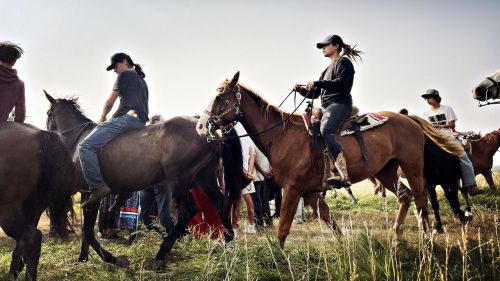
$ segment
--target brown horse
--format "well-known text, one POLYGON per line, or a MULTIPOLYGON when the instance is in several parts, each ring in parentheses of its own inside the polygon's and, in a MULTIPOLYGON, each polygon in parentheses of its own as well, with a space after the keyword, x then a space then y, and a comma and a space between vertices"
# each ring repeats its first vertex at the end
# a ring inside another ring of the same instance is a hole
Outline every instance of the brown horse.
MULTIPOLYGON (((270 161, 277 181, 285 190, 281 208, 278 238, 282 248, 290 229, 299 199, 302 195, 320 191, 317 187, 321 187, 324 168, 323 155, 323 148, 314 148, 300 115, 291 115, 269 104, 260 96, 246 87, 238 84, 239 71, 230 81, 226 80, 219 88, 215 98, 204 113, 210 118, 200 118, 196 129, 200 135, 206 135, 210 127, 225 129, 236 121, 241 122, 255 143, 270 161), (259 133, 283 121, 285 121, 281 127, 259 133)), ((397 168, 399 164, 407 176, 420 218, 420 222, 424 231, 428 231, 428 221, 427 200, 423 183, 423 157, 425 134, 443 148, 451 143, 447 137, 436 132, 426 121, 416 117, 410 117, 388 112, 379 113, 390 118, 385 124, 363 133, 371 161, 371 166, 364 161, 357 141, 351 134, 340 139, 346 155, 350 179, 354 184, 373 175, 390 190, 399 196, 400 208, 393 228, 397 233, 401 233, 401 227, 408 210, 411 196, 404 196, 395 188, 397 183, 397 168)))
POLYGON ((480 106, 490 104, 500 103, 500 101, 489 102, 488 100, 496 100, 500 99, 500 68, 490 75, 485 78, 485 79, 472 89, 472 94, 474 99, 478 100, 480 102, 480 106), (481 102, 486 102, 482 104, 481 102))
POLYGON ((8 236, 16 240, 16 246, 13 252, 9 274, 9 278, 16 279, 26 264, 25 280, 36 280, 41 244, 42 235, 37 226, 41 215, 48 207, 52 221, 58 234, 63 235, 69 223, 68 212, 73 213, 71 196, 76 193, 76 187, 73 181, 76 170, 69 153, 57 133, 43 131, 30 125, 8 122, 0 122, 0 226, 8 236))
POLYGON ((482 174, 486 180, 490 188, 495 189, 495 184, 493 179, 491 170, 493 165, 493 156, 498 150, 500 146, 500 128, 496 130, 486 134, 485 136, 480 138, 477 140, 469 140, 467 143, 465 148, 470 155, 474 170, 476 175, 482 174))

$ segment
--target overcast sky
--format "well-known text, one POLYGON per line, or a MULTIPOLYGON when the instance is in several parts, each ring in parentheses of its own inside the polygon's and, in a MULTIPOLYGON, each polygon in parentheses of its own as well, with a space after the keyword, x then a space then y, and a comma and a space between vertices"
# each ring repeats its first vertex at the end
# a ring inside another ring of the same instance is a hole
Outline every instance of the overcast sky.
MULTIPOLYGON (((43 88, 56 97, 77 96, 87 116, 96 121, 117 75, 105 70, 113 53, 122 51, 130 54, 136 63, 142 63, 150 91, 150 113, 159 113, 167 117, 200 113, 206 107, 219 82, 241 70, 240 81, 254 88, 273 104, 278 104, 289 92, 293 84, 316 80, 329 62, 314 45, 329 34, 339 34, 347 44, 357 44, 359 49, 365 52, 362 63, 355 64, 356 74, 352 92, 355 104, 363 111, 398 110, 405 106, 411 113, 419 115, 429 107, 420 96, 428 88, 438 88, 443 99, 442 103, 453 107, 458 117, 457 129, 489 132, 499 127, 500 104, 479 108, 471 96, 472 87, 500 67, 500 16, 500 1, 349 1, 237 1, 107 1, 51 1, 3 1, 0 13, 0 40, 10 40, 24 47, 25 54, 15 66, 26 85, 27 121, 43 128, 48 104, 42 93, 43 88)), ((293 110, 293 101, 284 105, 287 110, 293 110)), ((500 165, 500 155, 496 155, 495 163, 500 165)))

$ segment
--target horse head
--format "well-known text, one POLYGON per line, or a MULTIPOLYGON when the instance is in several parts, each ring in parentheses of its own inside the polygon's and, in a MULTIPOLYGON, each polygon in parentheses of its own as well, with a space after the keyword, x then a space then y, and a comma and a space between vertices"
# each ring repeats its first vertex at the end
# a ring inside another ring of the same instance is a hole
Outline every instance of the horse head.
POLYGON ((500 99, 500 68, 491 75, 487 77, 481 82, 473 88, 472 93, 474 99, 481 101, 486 101, 492 99, 500 99))
POLYGON ((44 90, 45 95, 49 102, 50 102, 50 106, 47 112, 46 128, 49 130, 58 130, 58 126, 71 126, 70 121, 71 123, 72 116, 80 116, 90 121, 85 117, 83 115, 80 110, 80 106, 78 103, 78 98, 57 99, 53 97, 44 90))
POLYGON ((206 110, 202 114, 197 124, 196 129, 199 135, 205 137, 209 135, 213 138, 220 138, 220 133, 216 131, 219 130, 223 134, 231 129, 238 120, 242 113, 240 109, 241 95, 238 91, 239 70, 231 80, 226 80, 221 83, 217 89, 216 95, 210 102, 206 110))

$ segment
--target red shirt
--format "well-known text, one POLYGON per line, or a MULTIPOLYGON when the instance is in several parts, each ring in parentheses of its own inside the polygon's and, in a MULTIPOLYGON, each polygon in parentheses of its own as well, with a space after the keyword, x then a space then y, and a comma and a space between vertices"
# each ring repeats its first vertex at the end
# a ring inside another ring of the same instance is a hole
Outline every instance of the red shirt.
POLYGON ((2 65, 0 65, 0 121, 6 121, 8 118, 11 111, 15 106, 15 117, 14 121, 23 123, 25 119, 25 94, 24 83, 18 78, 16 70, 2 65))

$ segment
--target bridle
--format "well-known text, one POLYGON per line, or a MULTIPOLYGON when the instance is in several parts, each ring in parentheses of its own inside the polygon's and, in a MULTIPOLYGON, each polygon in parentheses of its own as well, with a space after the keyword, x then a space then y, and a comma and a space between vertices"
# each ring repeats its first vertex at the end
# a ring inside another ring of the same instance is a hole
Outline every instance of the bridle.
MULTIPOLYGON (((241 110, 241 94, 239 91, 240 87, 237 85, 229 90, 233 97, 235 101, 232 107, 226 108, 229 104, 231 102, 227 99, 223 101, 224 106, 219 114, 216 115, 209 111, 208 109, 203 112, 209 116, 208 120, 209 128, 210 135, 212 140, 216 140, 217 135, 214 130, 220 129, 224 135, 230 132, 233 128, 243 117, 243 113, 241 110), (236 116, 235 120, 227 124, 226 125, 222 124, 222 118, 228 114, 234 110, 236 116)), ((216 97, 216 102, 222 99, 219 93, 216 97)), ((221 94, 225 92, 226 91, 222 91, 221 94)))
MULTIPOLYGON (((288 116, 287 118, 279 122, 268 128, 258 132, 248 133, 243 135, 232 137, 234 136, 224 136, 232 130, 234 126, 244 118, 244 113, 241 109, 241 92, 240 94, 241 87, 237 85, 232 88, 232 89, 221 91, 221 94, 227 91, 231 93, 235 100, 233 107, 226 109, 226 106, 230 103, 229 99, 224 101, 224 106, 219 114, 216 115, 207 110, 203 112, 209 116, 208 121, 208 129, 209 135, 207 138, 208 141, 222 141, 235 138, 239 138, 261 134, 269 131, 289 121, 297 110, 313 91, 310 91, 305 95, 303 99, 288 116), (234 120, 225 125, 222 123, 222 117, 231 112, 231 111, 235 111, 236 117, 234 120), (222 132, 222 136, 219 136, 216 132, 219 128, 222 132)), ((216 97, 216 101, 222 99, 219 93, 216 97)), ((286 100, 294 90, 292 90, 285 99, 286 100)))
POLYGON ((491 92, 494 90, 492 89, 497 89, 497 93, 500 93, 500 82, 496 81, 491 77, 489 77, 489 76, 485 78, 483 82, 484 82, 487 80, 488 80, 493 83, 490 86, 486 87, 485 99, 483 99, 487 102, 483 103, 479 102, 479 107, 491 104, 496 104, 500 103, 500 101, 490 102, 488 102, 488 99, 493 99, 491 92))

